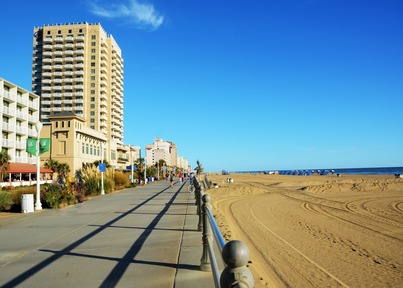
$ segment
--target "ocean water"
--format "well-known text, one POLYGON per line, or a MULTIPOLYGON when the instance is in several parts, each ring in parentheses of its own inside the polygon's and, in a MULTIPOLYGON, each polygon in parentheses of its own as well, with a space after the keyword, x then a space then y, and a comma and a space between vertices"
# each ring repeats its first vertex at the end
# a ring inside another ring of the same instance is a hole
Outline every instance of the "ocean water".
POLYGON ((403 167, 378 167, 374 168, 353 168, 333 169, 335 173, 344 174, 368 174, 372 175, 376 174, 383 175, 388 175, 403 174, 403 167))
POLYGON ((344 174, 379 175, 388 175, 403 174, 403 167, 375 167, 371 168, 339 168, 317 169, 311 169, 289 170, 276 170, 254 171, 245 171, 231 172, 234 173, 251 173, 249 174, 266 173, 278 172, 281 174, 295 175, 314 174, 344 174))

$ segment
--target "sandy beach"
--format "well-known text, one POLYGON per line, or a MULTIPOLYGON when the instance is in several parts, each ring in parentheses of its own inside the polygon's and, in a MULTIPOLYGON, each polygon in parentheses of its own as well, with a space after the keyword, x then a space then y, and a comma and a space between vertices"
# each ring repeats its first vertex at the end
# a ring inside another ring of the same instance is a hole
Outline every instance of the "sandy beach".
POLYGON ((212 196, 215 217, 226 240, 239 239, 246 243, 250 251, 250 267, 255 279, 255 287, 403 287, 403 179, 397 179, 392 175, 343 175, 339 178, 335 175, 318 176, 258 175, 245 174, 215 175, 211 174, 207 177, 219 186, 206 191, 212 196), (227 183, 226 178, 232 178, 234 183, 227 183))

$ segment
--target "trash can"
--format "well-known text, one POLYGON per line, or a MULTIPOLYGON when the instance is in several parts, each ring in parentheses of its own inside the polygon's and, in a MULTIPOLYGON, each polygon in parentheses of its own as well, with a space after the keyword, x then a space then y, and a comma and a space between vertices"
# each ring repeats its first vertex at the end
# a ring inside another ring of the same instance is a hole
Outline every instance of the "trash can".
POLYGON ((33 194, 23 194, 21 197, 21 213, 30 213, 34 212, 34 201, 33 194))

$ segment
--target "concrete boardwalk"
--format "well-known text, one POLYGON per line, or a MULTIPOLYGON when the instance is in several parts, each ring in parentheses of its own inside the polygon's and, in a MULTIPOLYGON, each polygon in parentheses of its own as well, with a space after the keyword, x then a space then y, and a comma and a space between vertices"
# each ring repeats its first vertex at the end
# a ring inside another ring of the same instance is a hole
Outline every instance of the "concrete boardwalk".
POLYGON ((193 194, 187 192, 187 183, 183 184, 176 183, 173 189, 169 186, 169 182, 159 181, 145 186, 96 197, 87 202, 59 210, 44 210, 28 214, 20 214, 0 220, 0 287, 162 287, 191 288, 204 287, 214 287, 212 272, 201 272, 199 268, 202 251, 202 234, 197 230, 198 218, 193 194))

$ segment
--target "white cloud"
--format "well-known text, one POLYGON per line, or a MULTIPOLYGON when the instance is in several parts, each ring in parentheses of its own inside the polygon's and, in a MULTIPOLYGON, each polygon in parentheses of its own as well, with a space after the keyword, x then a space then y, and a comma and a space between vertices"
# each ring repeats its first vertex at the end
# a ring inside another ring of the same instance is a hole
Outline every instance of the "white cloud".
POLYGON ((106 3, 103 5, 97 3, 99 2, 90 2, 90 8, 92 13, 101 17, 110 18, 126 18, 135 23, 138 27, 145 28, 150 28, 154 30, 158 29, 164 22, 164 16, 159 14, 154 8, 153 4, 143 4, 136 0, 129 0, 128 4, 122 3, 118 4, 112 3, 106 3))

